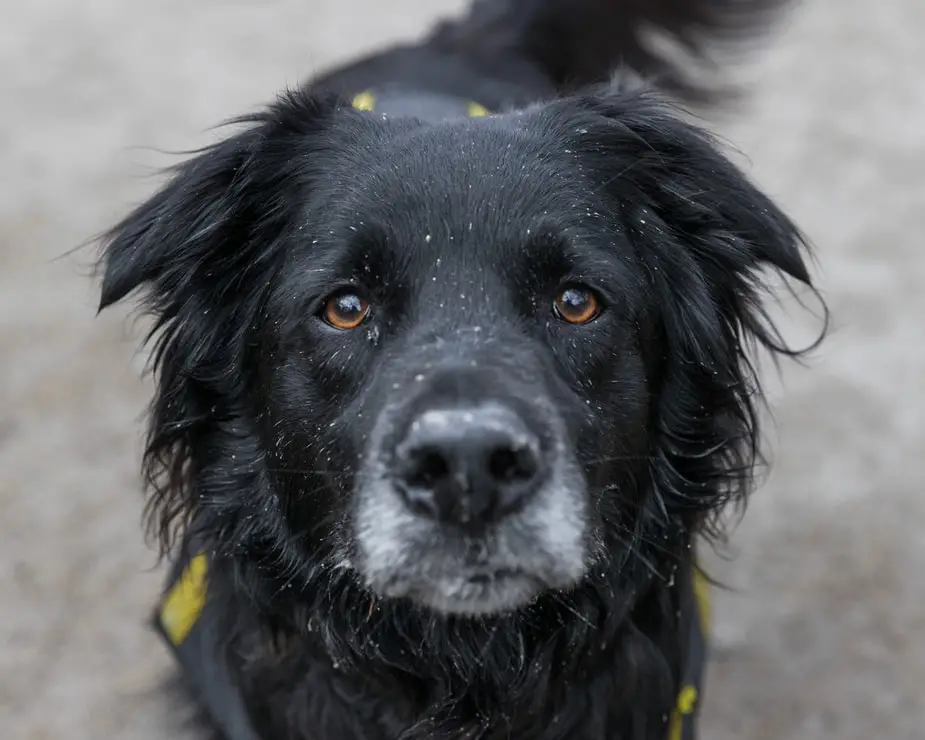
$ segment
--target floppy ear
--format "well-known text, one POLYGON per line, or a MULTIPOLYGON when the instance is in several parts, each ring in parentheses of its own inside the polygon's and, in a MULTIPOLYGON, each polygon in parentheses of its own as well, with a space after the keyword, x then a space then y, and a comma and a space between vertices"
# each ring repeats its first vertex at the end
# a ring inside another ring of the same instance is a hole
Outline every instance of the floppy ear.
MULTIPOLYGON (((223 436, 224 444, 239 444, 234 432, 248 400, 244 379, 250 332, 259 320, 262 303, 289 219, 304 203, 308 186, 306 169, 312 158, 314 135, 324 128, 324 120, 339 104, 337 100, 292 91, 265 112, 236 121, 251 127, 198 153, 196 157, 176 167, 168 184, 114 227, 105 237, 99 268, 103 275, 100 310, 140 289, 144 291, 144 307, 155 319, 149 338, 158 335, 153 358, 157 387, 150 413, 144 468, 151 493, 149 504, 150 523, 165 551, 205 494, 218 501, 216 492, 193 490, 190 478, 223 436)), ((198 479, 197 487, 211 485, 198 479)))
POLYGON ((777 271, 813 288, 807 266, 808 249, 797 227, 726 158, 709 135, 691 125, 648 92, 585 97, 582 104, 597 120, 589 136, 592 161, 646 272, 651 292, 650 304, 662 354, 658 375, 657 441, 652 474, 665 512, 674 507, 689 526, 699 526, 704 512, 716 512, 728 498, 745 495, 757 456, 758 424, 756 403, 761 399, 760 383, 745 348, 756 343, 776 354, 798 356, 802 351, 788 347, 761 303, 771 288, 766 271, 777 271))
POLYGON ((103 274, 100 304, 101 310, 122 299, 141 286, 165 296, 187 287, 205 263, 219 256, 222 249, 232 249, 231 238, 244 196, 245 177, 236 178, 256 145, 254 132, 246 132, 208 148, 191 160, 173 168, 172 179, 158 192, 111 229, 107 236, 101 264, 103 274))
POLYGON ((723 283, 745 281, 755 289, 760 289, 757 272, 771 267, 811 287, 811 279, 805 262, 810 252, 798 228, 722 153, 714 138, 704 131, 683 121, 679 114, 650 92, 636 91, 584 99, 584 104, 607 121, 598 127, 594 145, 597 162, 607 180, 609 193, 620 201, 623 220, 633 241, 648 244, 642 255, 680 261, 714 289, 723 289, 723 283))
POLYGON ((282 203, 271 201, 265 191, 291 169, 294 144, 286 152, 286 144, 320 131, 325 118, 339 106, 339 100, 330 96, 316 96, 304 91, 288 91, 264 112, 234 119, 228 123, 249 124, 249 129, 198 152, 196 157, 171 169, 171 180, 158 192, 104 235, 104 250, 98 267, 102 273, 101 311, 143 285, 154 300, 153 311, 169 307, 164 300, 170 295, 177 297, 201 277, 215 278, 219 270, 245 266, 249 257, 241 248, 257 226, 264 230, 272 226, 266 217, 269 210, 280 212, 282 203), (265 201, 260 203, 260 191, 264 191, 265 201))

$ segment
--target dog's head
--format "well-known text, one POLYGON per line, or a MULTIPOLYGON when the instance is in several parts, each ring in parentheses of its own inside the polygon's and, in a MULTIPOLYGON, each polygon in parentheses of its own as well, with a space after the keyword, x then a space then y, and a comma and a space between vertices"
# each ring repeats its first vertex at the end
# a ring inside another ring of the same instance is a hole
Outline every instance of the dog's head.
POLYGON ((113 230, 104 253, 103 307, 142 287, 160 335, 154 362, 159 375, 147 454, 163 534, 192 515, 205 520, 216 545, 271 566, 282 583, 341 573, 381 597, 406 599, 447 614, 514 612, 546 592, 560 592, 639 564, 675 557, 723 504, 744 491, 755 450, 757 382, 743 351, 751 340, 786 353, 759 306, 765 267, 810 283, 795 227, 718 152, 712 141, 646 93, 589 95, 552 102, 521 112, 438 124, 388 119, 303 93, 287 96, 243 131, 183 164, 168 185, 113 230))

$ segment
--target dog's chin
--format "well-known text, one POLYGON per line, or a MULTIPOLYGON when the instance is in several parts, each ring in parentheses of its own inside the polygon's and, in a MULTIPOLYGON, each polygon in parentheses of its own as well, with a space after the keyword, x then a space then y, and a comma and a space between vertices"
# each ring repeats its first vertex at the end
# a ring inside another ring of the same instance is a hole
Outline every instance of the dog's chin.
POLYGON ((501 569, 496 571, 482 570, 437 576, 426 579, 410 579, 398 578, 384 584, 377 589, 381 595, 390 598, 405 598, 420 606, 442 614, 469 617, 481 617, 511 613, 528 606, 548 588, 541 578, 524 571, 513 569, 501 569))

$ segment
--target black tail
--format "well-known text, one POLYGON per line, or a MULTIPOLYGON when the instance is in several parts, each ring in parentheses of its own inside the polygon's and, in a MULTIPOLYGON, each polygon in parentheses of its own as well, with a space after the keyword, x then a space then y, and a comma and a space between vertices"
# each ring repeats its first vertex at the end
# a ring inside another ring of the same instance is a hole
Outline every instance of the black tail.
POLYGON ((435 44, 474 59, 518 59, 534 66, 562 93, 607 80, 617 68, 628 68, 662 89, 694 101, 709 100, 724 92, 716 80, 698 79, 692 72, 697 65, 710 69, 715 61, 714 53, 757 39, 767 31, 792 0, 474 0, 466 17, 441 23, 431 40, 435 44), (658 36, 672 45, 674 50, 660 49, 658 36))

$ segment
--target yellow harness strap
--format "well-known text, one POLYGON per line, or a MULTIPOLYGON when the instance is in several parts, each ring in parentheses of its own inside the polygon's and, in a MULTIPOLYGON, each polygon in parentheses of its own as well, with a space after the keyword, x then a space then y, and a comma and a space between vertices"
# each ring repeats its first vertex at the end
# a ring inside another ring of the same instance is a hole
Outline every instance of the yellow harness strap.
POLYGON ((487 116, 491 113, 485 107, 478 103, 473 101, 467 103, 466 109, 469 117, 482 117, 487 116))
POLYGON ((692 581, 693 594, 696 606, 695 635, 691 642, 698 654, 689 656, 689 662, 694 662, 692 675, 685 676, 673 711, 669 720, 668 740, 691 740, 695 737, 694 714, 700 697, 698 687, 704 670, 706 637, 709 633, 711 614, 709 583, 699 568, 695 566, 693 570, 692 581))
MULTIPOLYGON (((372 92, 367 90, 354 95, 351 102, 353 108, 358 110, 371 112, 375 110, 376 102, 376 97, 372 92)), ((468 117, 482 117, 490 115, 490 111, 482 105, 474 101, 467 101, 465 104, 465 110, 468 117)))
POLYGON ((352 100, 352 105, 355 109, 365 111, 373 111, 375 106, 375 97, 371 92, 365 91, 355 95, 352 100))
POLYGON ((180 576, 168 590, 162 600, 160 611, 160 622, 167 637, 175 647, 180 645, 189 633, 201 613, 205 603, 207 562, 205 553, 199 552, 189 562, 182 572, 180 576))

